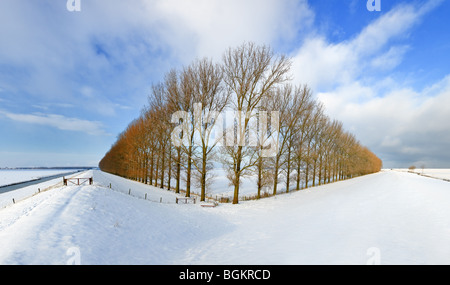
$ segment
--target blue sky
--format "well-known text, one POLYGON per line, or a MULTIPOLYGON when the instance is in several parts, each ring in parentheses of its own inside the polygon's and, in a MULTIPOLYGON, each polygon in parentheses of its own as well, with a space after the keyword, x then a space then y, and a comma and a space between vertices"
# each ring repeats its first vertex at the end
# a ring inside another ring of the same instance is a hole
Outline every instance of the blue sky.
POLYGON ((152 1, 80 0, 81 12, 69 12, 66 7, 67 0, 1 0, 0 9, 0 167, 35 166, 67 166, 96 165, 127 125, 140 114, 141 109, 146 103, 151 84, 159 81, 170 68, 176 68, 189 63, 195 58, 204 56, 219 60, 224 49, 249 41, 269 45, 277 52, 285 53, 293 59, 292 75, 296 84, 308 84, 326 108, 328 115, 343 122, 345 127, 382 159, 385 167, 407 167, 412 164, 434 167, 450 167, 450 93, 450 2, 441 0, 391 1, 381 0, 381 11, 369 12, 366 7, 367 0, 298 0, 191 1, 157 0, 152 1))

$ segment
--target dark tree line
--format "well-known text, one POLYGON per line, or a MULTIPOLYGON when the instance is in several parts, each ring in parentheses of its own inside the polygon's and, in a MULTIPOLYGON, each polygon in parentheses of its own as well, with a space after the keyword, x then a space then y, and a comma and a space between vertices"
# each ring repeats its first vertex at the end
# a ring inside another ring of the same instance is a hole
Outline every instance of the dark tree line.
POLYGON ((244 177, 253 176, 257 178, 256 186, 258 199, 263 189, 271 189, 274 196, 282 184, 286 192, 377 172, 381 169, 382 161, 367 148, 361 145, 352 134, 344 130, 341 122, 329 118, 324 112, 323 106, 313 98, 312 92, 307 85, 293 86, 289 75, 291 60, 285 56, 276 54, 268 47, 248 43, 235 48, 230 48, 224 53, 222 62, 216 63, 209 59, 197 60, 179 70, 172 70, 166 73, 163 81, 153 85, 148 100, 148 105, 144 107, 139 118, 135 119, 120 135, 98 165, 104 171, 163 188, 173 188, 179 194, 182 180, 185 186, 186 196, 190 196, 192 187, 199 188, 202 202, 211 183, 213 164, 220 162, 226 170, 229 181, 234 190, 233 203, 238 203, 240 185, 244 177), (225 112, 233 116, 224 116, 225 112))

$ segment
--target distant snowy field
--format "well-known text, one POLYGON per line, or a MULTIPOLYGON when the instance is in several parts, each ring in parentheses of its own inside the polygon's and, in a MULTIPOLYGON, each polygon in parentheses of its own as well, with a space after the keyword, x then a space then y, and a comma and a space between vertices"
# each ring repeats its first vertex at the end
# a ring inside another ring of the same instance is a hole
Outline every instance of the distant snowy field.
MULTIPOLYGON (((450 169, 431 169, 423 168, 425 169, 417 168, 413 171, 412 172, 414 173, 421 174, 436 178, 445 179, 450 179, 450 169)), ((398 171, 408 172, 410 170, 406 169, 394 169, 398 171)))
POLYGON ((0 186, 8 185, 12 184, 26 181, 35 180, 39 178, 51 176, 64 173, 70 173, 76 171, 73 169, 0 169, 0 186))
MULTIPOLYGON (((434 177, 446 179, 450 179, 450 170, 446 169, 425 169, 424 172, 425 175, 433 176, 434 177)), ((420 169, 418 172, 420 173, 420 169)))
MULTIPOLYGON (((450 264, 450 183, 400 171, 387 171, 255 201, 242 202, 238 205, 222 204, 214 208, 204 208, 197 204, 175 204, 176 193, 128 180, 96 170, 77 174, 77 178, 94 176, 94 185, 70 186, 63 187, 58 179, 50 189, 0 209, 0 264, 213 264, 431 264, 450 264)), ((10 200, 12 193, 0 194, 0 202, 10 200)))

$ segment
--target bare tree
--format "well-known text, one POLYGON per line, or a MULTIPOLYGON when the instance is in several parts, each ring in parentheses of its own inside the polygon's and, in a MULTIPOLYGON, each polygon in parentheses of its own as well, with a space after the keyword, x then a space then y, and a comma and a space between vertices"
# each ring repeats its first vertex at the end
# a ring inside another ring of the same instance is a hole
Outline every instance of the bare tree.
POLYGON ((162 83, 160 83, 152 86, 152 96, 149 100, 149 108, 153 115, 153 120, 155 123, 152 129, 156 136, 155 137, 158 149, 158 162, 161 164, 157 168, 160 172, 156 177, 155 182, 159 177, 160 183, 160 188, 164 188, 164 185, 166 170, 168 166, 167 160, 170 153, 170 134, 171 132, 170 115, 168 111, 169 106, 167 93, 165 85, 162 83))
POLYGON ((224 90, 222 79, 223 75, 221 66, 207 59, 203 59, 194 62, 191 66, 191 78, 194 88, 194 131, 196 132, 199 143, 197 151, 192 152, 193 162, 199 174, 198 178, 201 191, 201 201, 205 200, 206 189, 210 171, 212 169, 211 160, 213 157, 215 148, 222 138, 224 132, 218 133, 222 126, 216 126, 221 123, 219 117, 227 105, 229 98, 229 93, 224 90))
MULTIPOLYGON (((291 176, 295 171, 295 165, 299 156, 297 154, 302 152, 306 132, 306 128, 309 116, 314 104, 311 89, 306 85, 295 87, 294 97, 290 104, 291 112, 288 119, 291 122, 292 126, 287 129, 286 144, 287 150, 284 158, 285 162, 282 167, 285 173, 286 181, 286 191, 289 192, 291 181, 291 176)), ((300 170, 297 166, 297 176, 300 172, 300 170)), ((300 184, 300 175, 297 180, 300 184)))
POLYGON ((264 98, 270 90, 278 84, 288 80, 287 74, 290 68, 291 64, 290 60, 283 55, 279 56, 274 54, 272 50, 266 46, 258 46, 252 43, 248 43, 235 48, 231 48, 226 51, 223 57, 224 71, 224 81, 234 97, 232 102, 237 112, 236 125, 238 133, 238 137, 235 145, 231 146, 228 140, 225 153, 229 158, 228 177, 234 186, 234 191, 233 204, 238 203, 240 179, 244 171, 253 166, 256 162, 253 149, 244 148, 245 134, 248 130, 249 122, 252 115, 256 109, 262 98, 264 98))
MULTIPOLYGON (((171 69, 165 76, 164 83, 167 93, 168 109, 168 113, 173 114, 178 111, 183 111, 186 107, 184 103, 180 89, 179 74, 175 69, 171 69)), ((182 161, 182 152, 181 145, 171 145, 175 150, 176 155, 174 159, 175 171, 175 179, 176 181, 175 192, 178 193, 180 192, 181 170, 183 162, 182 161)), ((171 122, 178 125, 183 123, 180 119, 178 122, 171 122)), ((181 136, 177 139, 181 139, 184 134, 179 134, 181 136)))
POLYGON ((304 85, 302 91, 302 100, 300 100, 301 105, 297 107, 301 110, 300 115, 300 119, 298 123, 297 131, 294 138, 295 142, 293 146, 294 157, 293 158, 296 169, 296 189, 299 190, 301 186, 300 184, 302 176, 302 168, 304 165, 307 157, 306 154, 307 147, 306 143, 311 129, 313 125, 313 116, 315 108, 315 102, 312 98, 312 93, 308 86, 304 85))
POLYGON ((321 121, 323 121, 324 112, 323 105, 316 102, 312 111, 312 114, 309 122, 307 134, 305 140, 305 148, 306 148, 303 161, 304 161, 305 167, 304 172, 305 188, 308 188, 309 179, 311 178, 310 172, 312 172, 313 179, 312 180, 312 185, 315 186, 315 181, 316 167, 317 163, 320 139, 319 138, 321 130, 321 121))
POLYGON ((303 114, 308 106, 311 96, 308 87, 294 87, 290 84, 285 84, 275 89, 271 98, 271 108, 274 109, 279 110, 280 120, 278 131, 279 145, 279 150, 274 159, 274 172, 273 195, 277 195, 277 188, 280 174, 284 172, 286 179, 286 192, 289 192, 290 176, 292 169, 292 162, 293 146, 297 143, 298 133, 300 129, 301 121, 303 114))
POLYGON ((230 185, 234 187, 233 203, 238 203, 241 178, 254 174, 257 178, 257 193, 260 198, 262 188, 273 186, 273 194, 277 193, 278 183, 285 177, 286 192, 290 190, 291 178, 296 177, 296 188, 300 190, 302 179, 305 187, 377 172, 382 168, 382 161, 366 147, 362 146, 351 133, 344 131, 341 123, 326 116, 322 105, 313 99, 311 91, 306 85, 293 88, 289 83, 288 73, 292 62, 283 55, 277 55, 268 47, 247 43, 235 48, 230 48, 224 54, 221 66, 207 59, 197 60, 180 71, 172 70, 166 74, 163 83, 153 84, 148 105, 143 108, 140 116, 129 124, 99 163, 102 170, 143 182, 170 188, 173 174, 176 181, 175 192, 180 193, 181 170, 186 170, 186 196, 190 197, 191 187, 196 181, 201 190, 201 200, 205 199, 219 142, 224 143, 220 158, 226 170, 230 185), (228 124, 230 120, 221 121, 228 104, 235 108, 231 126, 223 132, 223 122, 228 124), (276 150, 271 157, 267 157, 267 148, 276 150), (270 123, 264 115, 270 115, 270 123), (275 116, 269 111, 278 111, 275 116))

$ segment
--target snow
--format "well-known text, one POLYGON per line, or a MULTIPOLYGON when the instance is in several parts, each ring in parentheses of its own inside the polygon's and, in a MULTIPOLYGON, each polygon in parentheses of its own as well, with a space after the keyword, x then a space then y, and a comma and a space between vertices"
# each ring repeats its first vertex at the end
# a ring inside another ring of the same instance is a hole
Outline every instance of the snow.
MULTIPOLYGON (((450 179, 450 170, 446 169, 424 169, 423 174, 426 175, 433 177, 444 179, 450 179)), ((420 174, 420 171, 419 172, 420 174)))
POLYGON ((77 170, 73 169, 0 169, 0 186, 3 186, 22 182, 27 181, 36 180, 40 178, 47 177, 59 174, 67 173, 71 173, 77 170))
MULTIPOLYGON (((49 190, 53 188, 63 187, 62 178, 56 178, 48 181, 29 186, 18 189, 17 190, 4 193, 0 193, 0 209, 6 206, 13 204, 13 198, 16 203, 17 202, 30 197, 39 193, 43 191, 49 190)), ((73 177, 78 174, 74 174, 73 175, 69 175, 66 177, 73 177)), ((19 178, 19 175, 15 176, 19 178)))
MULTIPOLYGON (((55 187, 0 209, 0 264, 65 264, 74 262, 84 264, 288 264, 364 264, 368 263, 393 264, 450 264, 450 183, 400 171, 387 171, 255 201, 245 201, 237 205, 221 204, 214 208, 205 208, 195 204, 175 204, 176 193, 131 181, 96 170, 90 170, 76 177, 94 177, 94 185, 55 187)), ((10 199, 5 194, 0 194, 0 202, 10 199)))
POLYGON ((397 171, 410 172, 430 177, 441 179, 445 179, 450 180, 450 169, 432 169, 424 168, 425 169, 418 168, 414 169, 416 170, 411 171, 408 169, 396 169, 397 171))

